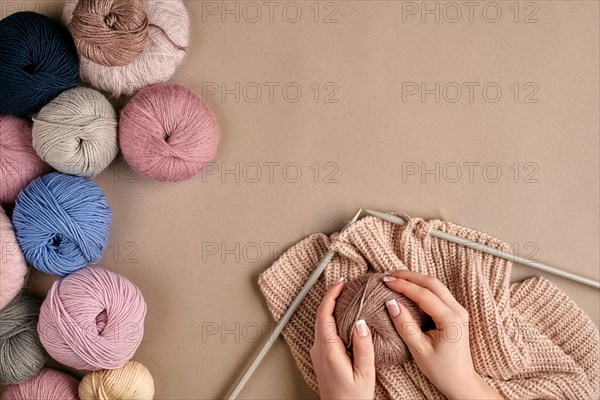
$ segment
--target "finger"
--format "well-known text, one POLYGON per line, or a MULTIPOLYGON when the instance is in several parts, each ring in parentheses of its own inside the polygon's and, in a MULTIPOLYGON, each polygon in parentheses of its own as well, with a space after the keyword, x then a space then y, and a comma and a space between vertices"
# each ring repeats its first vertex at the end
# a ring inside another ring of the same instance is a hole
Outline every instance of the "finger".
POLYGON ((391 318, 398 333, 413 355, 425 353, 432 348, 430 338, 422 332, 418 323, 416 322, 407 308, 401 305, 394 299, 393 299, 386 302, 386 307, 391 318))
POLYGON ((375 376, 374 348, 371 333, 369 328, 364 320, 360 320, 356 322, 353 330, 352 345, 353 360, 355 372, 362 377, 370 377, 375 376))
POLYGON ((408 270, 398 270, 388 274, 391 276, 407 280, 416 284, 429 290, 437 296, 450 307, 456 310, 462 308, 462 307, 454 297, 447 287, 435 277, 408 270))
POLYGON ((432 318, 438 328, 443 327, 446 323, 454 321, 456 312, 445 303, 441 299, 428 289, 406 280, 398 278, 386 276, 384 280, 387 286, 393 290, 403 294, 407 297, 412 300, 426 313, 432 318))
POLYGON ((335 320, 333 316, 333 312, 335 308, 336 300, 343 289, 344 285, 344 279, 342 278, 330 287, 324 296, 321 303, 317 309, 315 325, 315 338, 320 340, 319 342, 324 343, 329 342, 332 337, 337 337, 337 330, 335 320))

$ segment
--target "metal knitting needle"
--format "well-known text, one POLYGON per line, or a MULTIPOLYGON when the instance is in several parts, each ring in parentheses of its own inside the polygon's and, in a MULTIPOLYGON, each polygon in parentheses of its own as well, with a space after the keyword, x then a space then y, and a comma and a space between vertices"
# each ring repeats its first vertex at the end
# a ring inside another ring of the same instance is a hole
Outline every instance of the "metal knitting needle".
MULTIPOLYGON (((293 301, 288 309, 278 323, 269 338, 258 352, 245 372, 234 388, 226 398, 230 400, 236 399, 273 344, 278 337, 310 290, 314 285, 335 254, 334 250, 328 250, 299 293, 293 301)), ((360 208, 353 217, 345 226, 342 231, 346 230, 349 226, 356 222, 362 212, 360 208)))
MULTIPOLYGON (((498 257, 507 260, 519 263, 552 274, 599 289, 600 289, 600 282, 577 274, 559 269, 541 262, 522 257, 488 246, 434 229, 433 228, 430 232, 431 235, 472 249, 481 251, 498 257)), ((405 225, 406 221, 402 218, 394 215, 372 210, 366 210, 367 213, 393 223, 400 225, 405 225)))

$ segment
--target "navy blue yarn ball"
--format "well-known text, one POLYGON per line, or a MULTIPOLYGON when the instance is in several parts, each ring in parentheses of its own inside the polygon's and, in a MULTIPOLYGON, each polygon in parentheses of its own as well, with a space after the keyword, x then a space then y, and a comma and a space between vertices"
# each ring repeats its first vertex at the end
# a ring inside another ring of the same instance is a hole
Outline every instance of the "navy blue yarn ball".
POLYGON ((102 190, 92 181, 86 178, 54 172, 36 178, 18 195, 13 214, 13 224, 18 242, 27 262, 39 270, 51 274, 63 276, 84 267, 89 263, 97 263, 101 258, 109 236, 109 229, 112 217, 112 211, 102 190))
POLYGON ((0 110, 22 117, 27 117, 37 112, 45 105, 64 90, 77 86, 79 82, 79 68, 78 57, 74 43, 67 29, 44 15, 32 12, 18 12, 0 20, 0 110))

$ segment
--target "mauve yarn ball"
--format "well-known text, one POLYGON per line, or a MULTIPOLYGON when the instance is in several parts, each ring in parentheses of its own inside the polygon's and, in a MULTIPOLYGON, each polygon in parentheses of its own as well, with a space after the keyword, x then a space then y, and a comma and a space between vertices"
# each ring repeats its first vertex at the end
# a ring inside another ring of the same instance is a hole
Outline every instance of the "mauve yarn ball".
POLYGON ((78 270, 54 283, 42 305, 38 330, 43 345, 52 358, 70 367, 87 370, 113 369, 122 367, 132 358, 143 337, 146 304, 140 290, 132 283, 122 276, 98 267, 89 267, 78 270))
POLYGON ((117 369, 93 371, 87 374, 82 380, 79 387, 79 396, 81 400, 103 400, 116 399, 139 400, 152 400, 154 396, 154 383, 153 378, 148 369, 140 363, 135 361, 130 361, 122 367, 117 369))
POLYGON ((26 263, 18 244, 13 228, 12 223, 1 206, 0 209, 0 310, 2 309, 19 294, 23 287, 28 271, 26 263))
POLYGON ((23 382, 36 375, 46 362, 47 355, 40 342, 37 329, 40 311, 40 301, 27 295, 20 295, 14 299, 4 308, 0 312, 0 384, 15 384, 23 382))
POLYGON ((119 142, 122 154, 129 165, 139 174, 155 180, 173 182, 189 179, 199 173, 206 164, 215 159, 219 138, 219 131, 213 114, 200 97, 190 90, 180 85, 172 84, 161 84, 144 88, 125 106, 121 113, 119 131, 119 142))
POLYGON ((97 263, 100 259, 107 242, 112 215, 112 211, 102 190, 90 179, 54 172, 35 179, 18 196, 13 214, 13 222, 18 242, 27 261, 39 271, 62 276, 84 267, 89 263, 97 263))
POLYGON ((78 87, 62 93, 45 106, 41 110, 33 119, 33 146, 39 157, 59 171, 69 174, 87 177, 94 177, 103 171, 114 159, 118 153, 117 130, 117 115, 110 102, 99 92, 91 88, 78 87))
POLYGON ((0 109, 8 113, 24 117, 36 112, 53 98, 63 91, 78 85, 79 80, 77 52, 71 37, 66 29, 46 16, 32 12, 18 12, 0 20, 0 109))
MULTIPOLYGON (((185 56, 189 42, 189 18, 183 0, 145 0, 145 10, 148 21, 147 37, 143 51, 129 64, 121 66, 108 66, 99 64, 85 57, 80 57, 80 74, 82 79, 95 87, 115 95, 132 95, 145 86, 166 81, 171 77, 185 56)), ((65 25, 70 26, 78 2, 74 0, 67 0, 64 6, 62 20, 65 25)))
POLYGON ((20 384, 7 386, 0 397, 0 400, 79 400, 78 395, 78 386, 79 382, 76 378, 61 372, 44 368, 36 375, 30 379, 20 384))
POLYGON ((350 347, 354 325, 357 320, 364 319, 371 331, 375 354, 375 364, 379 369, 403 363, 411 357, 409 350, 397 332, 385 306, 386 301, 395 299, 409 310, 418 325, 422 328, 427 327, 430 319, 414 302, 403 295, 388 288, 383 281, 384 273, 367 273, 356 278, 347 283, 337 299, 334 314, 339 336, 346 345, 350 347))
POLYGON ((143 51, 148 34, 148 20, 145 10, 144 0, 80 0, 75 7, 69 27, 79 53, 84 57, 98 64, 106 66, 121 66, 129 64, 143 51))
POLYGON ((23 119, 8 115, 0 115, 0 204, 13 204, 20 191, 35 178, 51 170, 49 166, 38 157, 32 145, 32 127, 31 123, 23 119))

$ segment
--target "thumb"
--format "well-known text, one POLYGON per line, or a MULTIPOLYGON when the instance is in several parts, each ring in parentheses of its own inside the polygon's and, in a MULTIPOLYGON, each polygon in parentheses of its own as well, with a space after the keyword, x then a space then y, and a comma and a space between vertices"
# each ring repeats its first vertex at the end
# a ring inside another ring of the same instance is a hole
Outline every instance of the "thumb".
POLYGON ((363 377, 375 377, 374 352, 373 343, 371 333, 369 328, 364 320, 358 320, 355 325, 353 331, 352 344, 354 369, 356 373, 363 377))

